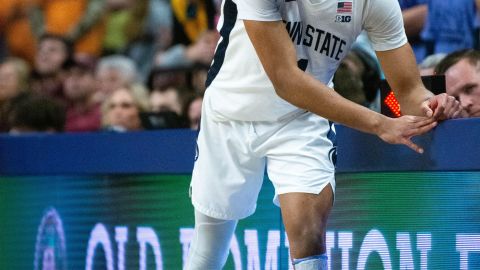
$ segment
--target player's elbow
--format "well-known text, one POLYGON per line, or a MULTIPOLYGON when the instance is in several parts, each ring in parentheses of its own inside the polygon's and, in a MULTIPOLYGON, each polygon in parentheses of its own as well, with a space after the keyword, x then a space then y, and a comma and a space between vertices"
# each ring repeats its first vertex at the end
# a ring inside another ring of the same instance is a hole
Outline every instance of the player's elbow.
POLYGON ((270 80, 271 80, 277 95, 282 98, 288 100, 290 95, 293 90, 294 86, 293 87, 292 83, 296 79, 292 75, 294 74, 291 70, 287 69, 278 69, 273 72, 269 74, 270 80))

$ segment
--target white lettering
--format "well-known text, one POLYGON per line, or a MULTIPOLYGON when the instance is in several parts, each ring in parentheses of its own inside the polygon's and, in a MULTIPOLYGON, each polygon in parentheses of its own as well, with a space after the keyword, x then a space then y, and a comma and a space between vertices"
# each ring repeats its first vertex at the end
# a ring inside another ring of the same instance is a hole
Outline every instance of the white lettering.
POLYGON ((286 248, 288 249, 288 264, 289 266, 288 270, 294 270, 291 257, 290 250, 289 242, 288 237, 285 231, 285 243, 284 243, 286 248))
POLYGON ((331 249, 334 248, 335 234, 334 232, 326 232, 326 250, 327 256, 329 259, 328 269, 331 269, 332 260, 331 259, 331 249))
POLYGON ((379 254, 383 264, 385 270, 392 270, 391 260, 387 244, 385 239, 381 232, 375 229, 372 229, 367 233, 361 246, 359 254, 357 270, 364 270, 366 267, 366 263, 368 258, 371 253, 376 252, 379 254))
POLYGON ((280 245, 280 231, 278 230, 270 230, 268 233, 267 247, 265 263, 265 270, 277 270, 278 268, 278 252, 280 245))
POLYGON ((427 233, 421 233, 417 234, 417 249, 420 250, 420 269, 423 270, 427 270, 428 268, 428 253, 431 249, 431 234, 427 233))
POLYGON ((156 270, 163 270, 163 265, 161 249, 159 241, 157 236, 155 232, 152 228, 148 227, 137 227, 137 240, 140 246, 140 258, 139 260, 140 270, 147 270, 147 244, 152 247, 155 259, 156 270))
POLYGON ((185 266, 189 255, 190 245, 192 241, 194 233, 194 229, 192 228, 180 228, 180 242, 182 245, 182 263, 183 265, 182 270, 185 266))
POLYGON ((478 234, 457 234, 456 237, 456 249, 460 254, 460 270, 468 270, 469 262, 469 258, 468 260, 469 253, 474 252, 480 252, 480 235, 478 234))
POLYGON ((233 257, 235 268, 237 270, 242 270, 242 264, 240 250, 238 241, 236 235, 234 234, 231 241, 230 250, 233 257))
POLYGON ((244 234, 244 238, 245 244, 247 247, 247 270, 260 270, 259 250, 258 245, 258 234, 256 230, 245 230, 244 234))
POLYGON ((349 252, 351 248, 352 250, 353 244, 353 233, 351 232, 339 232, 338 235, 338 245, 341 250, 342 262, 342 270, 344 269, 348 270, 350 269, 349 262, 349 252))
POLYGON ((126 227, 116 227, 115 230, 115 239, 117 243, 117 269, 120 270, 125 270, 125 245, 128 240, 128 228, 126 227))
POLYGON ((95 226, 90 235, 87 251, 86 266, 86 270, 93 270, 93 261, 96 245, 100 244, 104 250, 105 255, 107 264, 107 270, 114 270, 113 259, 113 254, 112 247, 108 232, 103 224, 99 223, 95 225, 95 226))
POLYGON ((400 259, 399 266, 400 264, 400 269, 405 270, 414 270, 414 264, 412 252, 411 245, 410 237, 408 233, 397 233, 396 239, 397 245, 397 249, 399 250, 400 254, 400 259))

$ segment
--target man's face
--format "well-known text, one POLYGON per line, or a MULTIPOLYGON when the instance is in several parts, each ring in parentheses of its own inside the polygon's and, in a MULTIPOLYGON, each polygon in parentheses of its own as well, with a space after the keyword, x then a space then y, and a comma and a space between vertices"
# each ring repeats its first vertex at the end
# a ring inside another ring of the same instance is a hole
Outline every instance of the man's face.
POLYGON ((68 72, 64 82, 64 93, 67 98, 72 101, 83 100, 87 98, 96 91, 96 81, 94 77, 93 73, 83 69, 75 67, 73 67, 68 72))
POLYGON ((67 58, 68 55, 66 45, 62 41, 54 39, 44 39, 39 45, 35 61, 35 68, 40 74, 51 75, 61 70, 63 64, 67 58))
POLYGON ((461 60, 461 61, 449 68, 445 74, 446 76, 446 82, 447 94, 454 96, 459 101, 461 105, 466 111, 469 117, 480 117, 480 67, 472 65, 466 60, 461 60))

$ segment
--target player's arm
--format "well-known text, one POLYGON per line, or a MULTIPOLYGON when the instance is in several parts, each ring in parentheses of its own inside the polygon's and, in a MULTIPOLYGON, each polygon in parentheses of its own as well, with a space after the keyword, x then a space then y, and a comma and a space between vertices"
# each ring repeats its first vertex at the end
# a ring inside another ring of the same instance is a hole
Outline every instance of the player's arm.
POLYGON ((397 120, 386 117, 343 98, 332 89, 301 70, 297 66, 296 52, 283 23, 279 21, 264 22, 249 20, 244 20, 244 24, 251 41, 266 72, 273 84, 279 96, 294 105, 336 122, 359 130, 377 135, 389 143, 400 143, 404 144, 421 153, 421 148, 411 142, 410 137, 426 132, 435 126, 435 121, 431 119, 408 117, 397 120))
POLYGON ((412 50, 408 43, 396 49, 384 51, 376 51, 377 55, 387 80, 394 91, 396 96, 399 101, 401 108, 403 114, 420 115, 429 116, 433 115, 437 119, 443 119, 454 118, 460 115, 461 109, 459 102, 453 97, 443 94, 435 96, 425 88, 420 78, 420 76, 412 50))

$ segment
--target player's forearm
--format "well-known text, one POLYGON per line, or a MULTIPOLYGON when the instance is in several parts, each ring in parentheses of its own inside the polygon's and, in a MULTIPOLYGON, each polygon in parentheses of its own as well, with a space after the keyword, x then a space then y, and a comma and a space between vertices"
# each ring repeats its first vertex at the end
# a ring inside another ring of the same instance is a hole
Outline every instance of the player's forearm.
POLYGON ((369 109, 354 103, 342 97, 332 89, 328 87, 308 74, 297 68, 296 69, 272 80, 278 95, 292 104, 335 122, 342 124, 361 131, 373 134, 380 135, 385 127, 387 118, 369 109))
POLYGON ((381 51, 377 52, 377 55, 387 80, 394 92, 401 106, 402 114, 419 115, 424 115, 420 105, 424 101, 433 96, 433 94, 424 87, 422 82, 420 76, 412 50, 409 44, 405 44, 404 46, 390 51, 381 51))

